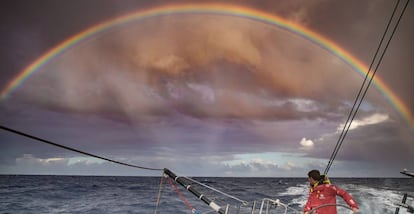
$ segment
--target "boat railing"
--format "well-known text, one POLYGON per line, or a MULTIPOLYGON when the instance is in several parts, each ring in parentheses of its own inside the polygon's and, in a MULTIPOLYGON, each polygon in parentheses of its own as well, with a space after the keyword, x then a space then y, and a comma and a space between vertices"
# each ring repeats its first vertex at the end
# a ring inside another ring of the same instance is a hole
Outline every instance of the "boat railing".
MULTIPOLYGON (((259 208, 258 213, 256 212, 257 210, 256 206, 257 202, 253 202, 253 203, 250 214, 263 214, 277 213, 282 214, 280 213, 288 214, 286 213, 292 214, 296 214, 303 213, 303 211, 302 210, 298 210, 282 202, 278 199, 263 198, 261 202, 259 208)), ((310 214, 314 214, 317 210, 324 207, 331 206, 342 207, 349 210, 351 214, 352 213, 353 213, 352 209, 348 206, 344 204, 338 204, 334 203, 332 204, 324 204, 320 206, 316 207, 309 211, 310 214)), ((231 213, 227 213, 225 214, 229 214, 231 213)))
POLYGON ((288 210, 289 206, 288 205, 283 203, 278 199, 272 200, 274 199, 264 198, 261 203, 260 210, 259 209, 259 214, 266 213, 264 214, 268 214, 270 209, 273 208, 282 207, 284 209, 284 213, 286 214, 288 210))
POLYGON ((260 201, 255 201, 251 202, 248 204, 244 204, 240 207, 234 212, 229 212, 229 208, 228 210, 227 208, 225 214, 234 214, 232 213, 239 214, 264 214, 277 213, 282 214, 282 213, 286 214, 289 213, 287 212, 296 214, 302 212, 293 208, 277 199, 263 198, 260 203, 260 201), (248 207, 245 206, 248 205, 248 207))
POLYGON ((408 213, 414 213, 414 207, 407 204, 407 198, 413 198, 414 200, 414 196, 408 195, 406 192, 403 196, 403 198, 401 202, 399 203, 395 203, 395 204, 397 207, 395 211, 395 214, 399 214, 400 208, 404 208, 406 209, 408 213))
MULTIPOLYGON (((407 198, 409 198, 414 199, 414 196, 410 195, 409 195, 406 193, 404 193, 402 200, 400 203, 393 204, 397 206, 395 212, 395 214, 399 214, 400 208, 406 208, 407 212, 410 213, 414 213, 414 207, 407 204, 407 198)), ((405 169, 399 173, 408 176, 412 178, 414 178, 414 172, 408 172, 407 169, 405 169)))

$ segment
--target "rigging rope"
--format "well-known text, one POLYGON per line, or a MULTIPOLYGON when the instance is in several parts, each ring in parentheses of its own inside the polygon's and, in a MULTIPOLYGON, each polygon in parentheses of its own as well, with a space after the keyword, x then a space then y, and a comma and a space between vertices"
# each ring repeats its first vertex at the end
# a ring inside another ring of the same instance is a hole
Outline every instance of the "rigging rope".
POLYGON ((159 189, 157 197, 156 206, 154 212, 154 214, 157 214, 160 203, 161 195, 163 187, 164 176, 161 176, 160 182, 159 189))
POLYGON ((107 158, 90 153, 86 152, 73 148, 56 143, 31 135, 0 125, 0 129, 1 129, 29 138, 45 143, 51 145, 79 153, 85 155, 93 157, 107 161, 118 164, 131 167, 147 170, 150 170, 163 171, 163 169, 153 168, 140 166, 126 163, 107 158))
MULTIPOLYGON (((85 155, 100 159, 118 164, 131 167, 147 170, 151 170, 162 171, 165 173, 165 169, 162 169, 146 167, 130 164, 118 161, 86 152, 81 150, 66 146, 47 140, 38 137, 19 131, 0 125, 0 129, 7 131, 38 141, 51 145, 61 148, 79 153, 85 155)), ((217 192, 234 199, 243 203, 243 204, 247 204, 247 202, 225 193, 213 188, 194 180, 190 178, 187 177, 185 178, 189 180, 217 192)), ((157 199, 157 203, 155 211, 155 213, 157 212, 157 208, 160 201, 160 196, 162 189, 162 182, 163 180, 161 179, 159 194, 157 199)), ((190 204, 187 201, 186 204, 190 204)), ((194 213, 194 211, 196 210, 192 209, 194 213)))
POLYGON ((410 0, 407 1, 398 19, 388 40, 386 46, 385 46, 372 74, 370 77, 372 67, 377 58, 378 53, 383 45, 383 41, 388 33, 391 23, 394 19, 395 12, 396 12, 400 4, 400 0, 398 0, 395 6, 384 33, 372 60, 366 75, 357 95, 357 96, 353 105, 339 137, 333 152, 332 153, 330 159, 324 173, 326 176, 345 138, 354 119, 363 100, 380 65, 384 56, 393 37, 410 0), (365 85, 368 78, 370 79, 366 86, 365 85))
POLYGON ((191 181, 207 188, 221 194, 233 199, 240 202, 244 205, 247 205, 248 203, 249 202, 240 199, 236 197, 223 192, 207 185, 197 181, 188 177, 183 177, 191 181))

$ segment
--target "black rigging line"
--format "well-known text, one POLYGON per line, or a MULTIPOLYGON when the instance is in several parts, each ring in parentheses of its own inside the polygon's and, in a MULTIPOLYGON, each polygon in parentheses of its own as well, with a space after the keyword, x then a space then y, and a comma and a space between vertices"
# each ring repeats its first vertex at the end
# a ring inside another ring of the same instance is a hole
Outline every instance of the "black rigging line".
POLYGON ((150 170, 163 171, 163 169, 152 168, 135 165, 122 162, 114 160, 100 156, 86 152, 73 148, 56 143, 31 135, 0 125, 0 129, 1 129, 29 138, 51 145, 82 154, 100 159, 114 163, 126 166, 142 169, 146 170, 150 170))
POLYGON ((347 120, 344 125, 344 127, 340 135, 336 145, 326 168, 324 172, 325 176, 327 174, 344 140, 346 135, 348 132, 352 122, 353 121, 364 98, 375 75, 379 67, 391 41, 406 9, 410 0, 407 1, 398 19, 384 49, 370 78, 366 87, 365 84, 371 72, 371 70, 376 59, 385 37, 388 32, 390 24, 394 18, 395 13, 400 3, 400 0, 398 0, 395 6, 392 14, 390 18, 385 31, 382 37, 378 47, 375 53, 368 70, 354 103, 348 116, 347 120), (356 104, 358 106, 355 108, 356 104), (362 90, 363 92, 361 96, 362 90))
POLYGON ((348 116, 341 133, 339 137, 333 152, 332 153, 329 161, 324 173, 326 175, 329 170, 331 166, 333 161, 335 158, 344 139, 348 129, 347 130, 347 125, 352 123, 351 122, 353 121, 350 121, 353 114, 355 114, 355 106, 357 105, 358 101, 363 100, 360 97, 365 86, 367 80, 371 71, 373 65, 382 45, 389 28, 390 25, 392 21, 398 6, 400 2, 400 0, 398 0, 397 4, 395 6, 392 14, 389 20, 376 51, 366 74, 362 84, 359 90, 355 100, 351 109, 348 116))

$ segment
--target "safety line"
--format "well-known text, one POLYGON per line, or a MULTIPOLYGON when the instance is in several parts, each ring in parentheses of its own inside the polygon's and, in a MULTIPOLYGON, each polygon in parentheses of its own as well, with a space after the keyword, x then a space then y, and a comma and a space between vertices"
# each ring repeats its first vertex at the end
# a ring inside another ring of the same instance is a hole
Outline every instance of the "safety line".
POLYGON ((183 177, 191 181, 207 188, 221 194, 233 199, 240 202, 244 205, 247 205, 248 203, 249 202, 240 199, 236 197, 223 192, 219 190, 202 183, 188 177, 183 177))

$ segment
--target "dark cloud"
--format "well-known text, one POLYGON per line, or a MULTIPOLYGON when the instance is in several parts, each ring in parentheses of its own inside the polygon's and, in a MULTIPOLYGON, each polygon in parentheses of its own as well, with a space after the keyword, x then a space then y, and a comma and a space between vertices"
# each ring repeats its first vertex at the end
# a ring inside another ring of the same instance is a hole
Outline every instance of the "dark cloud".
POLYGON ((322 110, 317 107, 334 109, 341 105, 340 99, 353 99, 348 90, 353 89, 358 85, 357 76, 343 63, 323 50, 298 37, 291 38, 292 34, 244 19, 215 16, 197 16, 191 15, 191 19, 181 16, 147 20, 129 26, 126 30, 120 29, 115 33, 106 34, 84 45, 71 49, 45 67, 27 82, 21 90, 22 95, 33 101, 52 108, 66 108, 70 111, 103 112, 121 112, 132 118, 147 114, 164 115, 172 114, 176 111, 195 117, 253 118, 284 119, 323 117, 322 110), (313 102, 313 109, 300 111, 295 99, 313 102), (201 27, 196 31, 181 31, 196 24, 201 27), (265 40, 272 45, 268 47, 261 43, 265 40), (226 31, 231 25, 232 31, 226 31))

